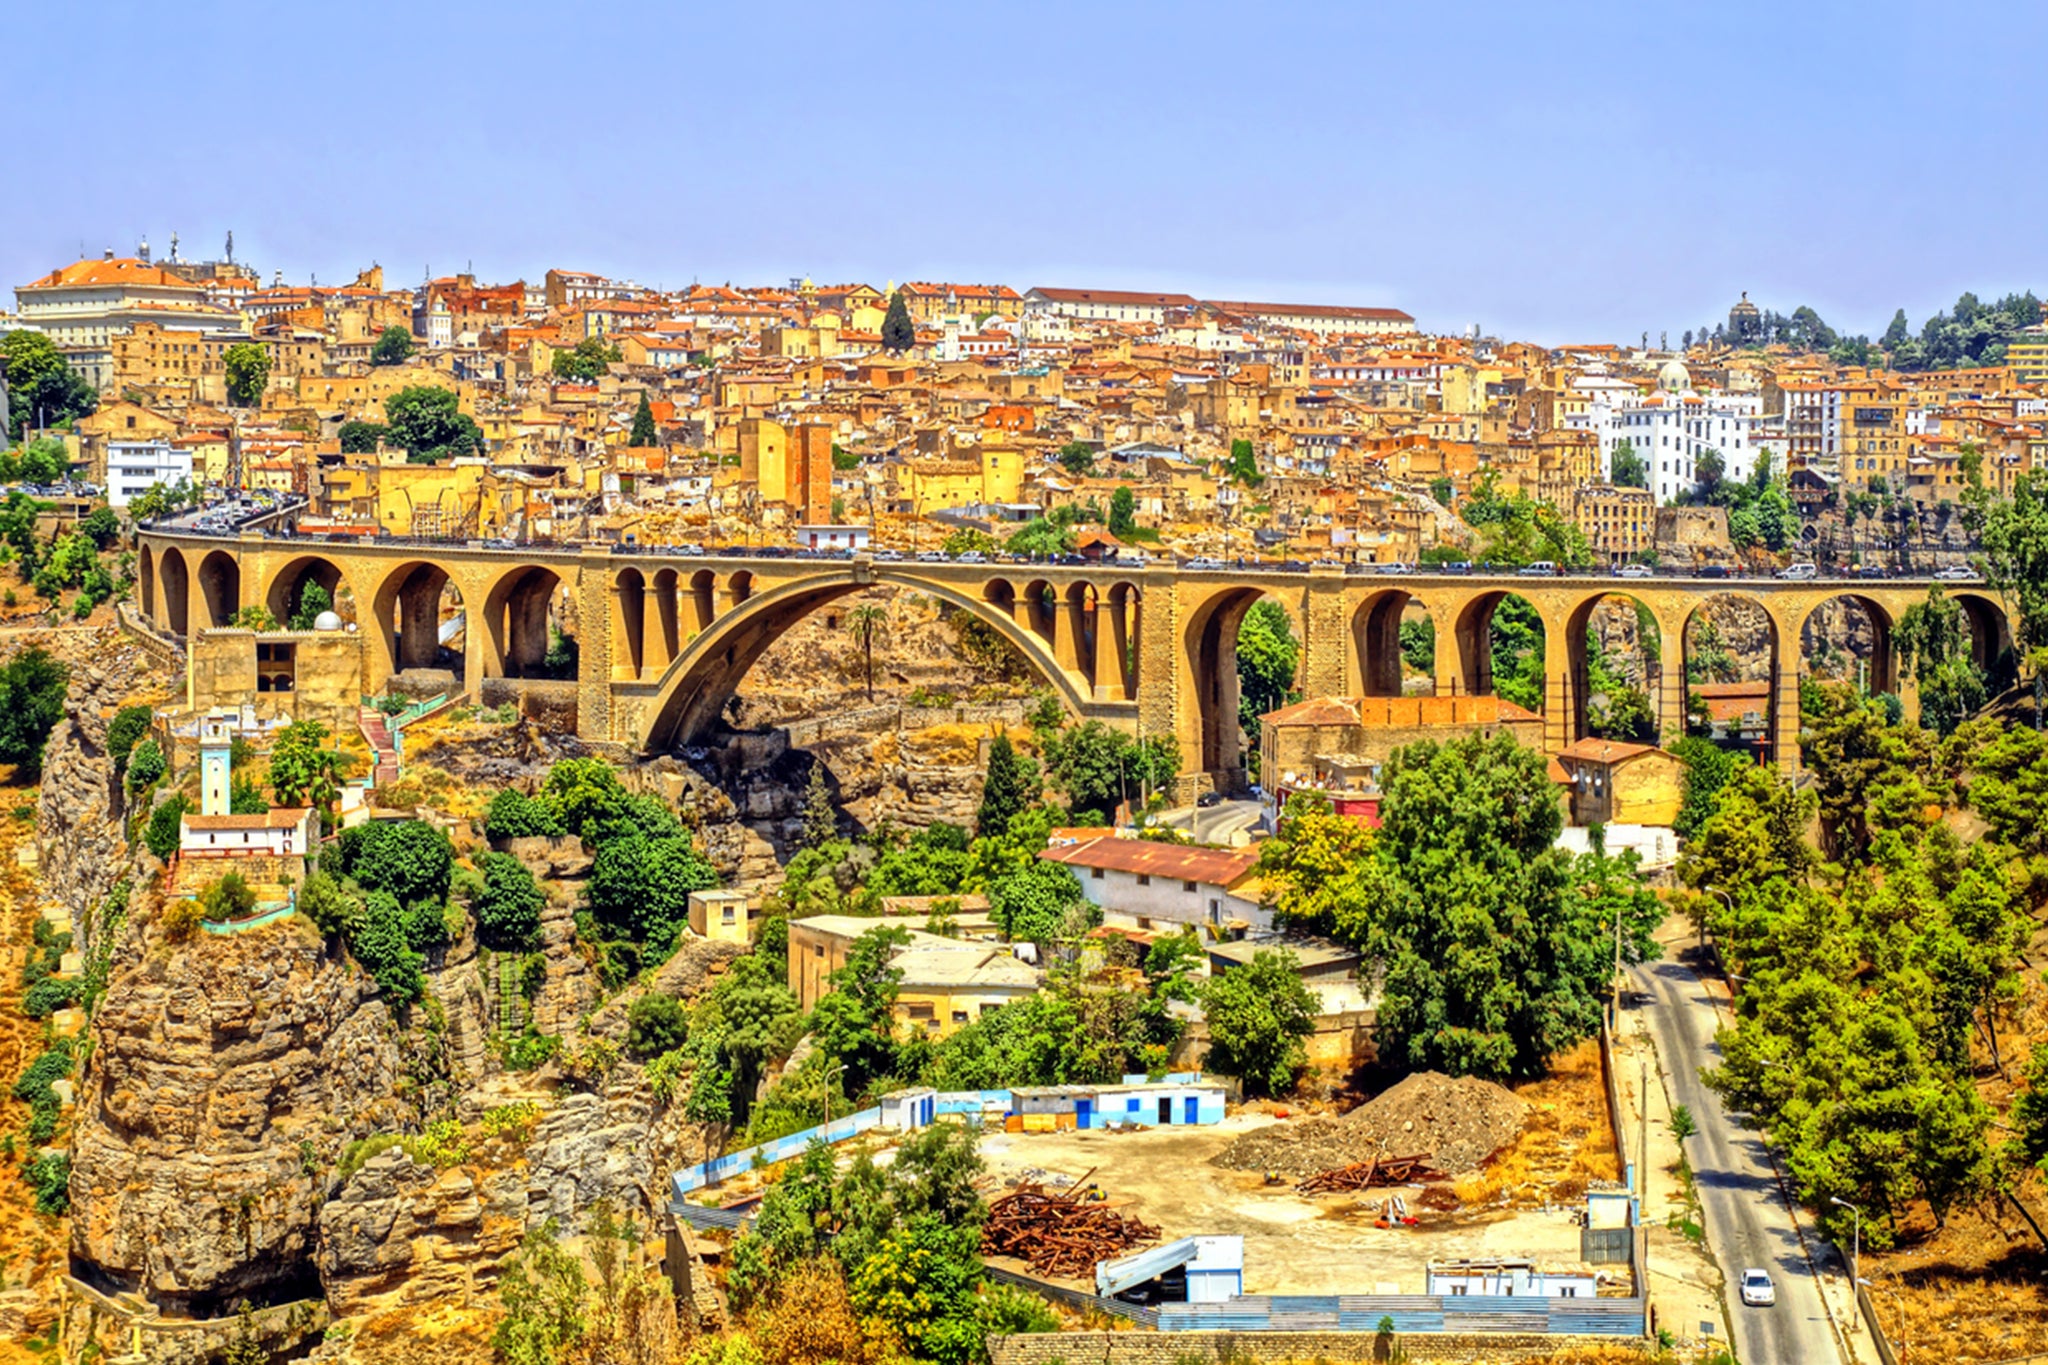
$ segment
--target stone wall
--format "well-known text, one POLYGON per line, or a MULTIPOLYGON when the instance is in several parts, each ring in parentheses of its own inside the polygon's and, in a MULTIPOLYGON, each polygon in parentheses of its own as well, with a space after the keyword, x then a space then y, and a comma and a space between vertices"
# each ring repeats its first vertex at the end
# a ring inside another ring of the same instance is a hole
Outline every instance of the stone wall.
MULTIPOLYGON (((988 1339, 992 1365, 1191 1365, 1206 1361, 1309 1362, 1380 1362, 1394 1357, 1376 1333, 1312 1332, 1173 1332, 1107 1331, 1015 1335, 988 1339)), ((1591 1346, 1632 1349, 1649 1358, 1645 1344, 1635 1339, 1535 1334, 1406 1334, 1397 1337, 1400 1352, 1409 1360, 1459 1362, 1463 1365, 1491 1365, 1591 1346)))

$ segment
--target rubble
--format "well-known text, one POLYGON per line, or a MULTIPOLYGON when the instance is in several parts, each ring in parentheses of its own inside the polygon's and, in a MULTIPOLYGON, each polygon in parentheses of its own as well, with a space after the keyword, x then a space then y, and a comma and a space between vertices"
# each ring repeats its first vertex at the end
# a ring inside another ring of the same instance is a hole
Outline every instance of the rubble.
POLYGON ((1478 1168, 1520 1134, 1529 1108, 1525 1102, 1501 1086, 1472 1077, 1454 1079, 1431 1071, 1409 1076, 1372 1100, 1340 1116, 1280 1124, 1250 1132, 1212 1159, 1225 1168, 1266 1172, 1306 1179, 1376 1159, 1385 1161, 1392 1150, 1427 1150, 1443 1172, 1454 1174, 1478 1168))

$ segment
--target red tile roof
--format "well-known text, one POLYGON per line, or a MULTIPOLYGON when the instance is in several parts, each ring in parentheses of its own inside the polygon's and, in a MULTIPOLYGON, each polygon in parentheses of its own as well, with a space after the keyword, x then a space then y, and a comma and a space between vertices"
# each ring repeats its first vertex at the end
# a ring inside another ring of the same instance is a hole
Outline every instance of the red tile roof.
POLYGON ((1073 845, 1046 849, 1038 855, 1043 859, 1071 866, 1097 868, 1228 886, 1249 873, 1259 855, 1253 850, 1229 851, 1106 836, 1073 845))

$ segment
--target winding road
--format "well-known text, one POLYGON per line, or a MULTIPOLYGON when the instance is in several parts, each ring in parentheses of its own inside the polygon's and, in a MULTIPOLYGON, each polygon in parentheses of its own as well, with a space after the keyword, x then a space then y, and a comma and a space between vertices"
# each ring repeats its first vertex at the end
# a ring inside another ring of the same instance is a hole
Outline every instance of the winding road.
POLYGON ((1808 1246, 1819 1256, 1829 1255, 1824 1243, 1802 1239, 1800 1226, 1777 1179, 1761 1135, 1740 1123, 1699 1079, 1702 1070, 1719 1064, 1720 1054, 1713 1037, 1724 1020, 1709 989, 1693 968, 1696 950, 1690 948, 1677 957, 1632 967, 1633 1008, 1646 1010, 1672 1104, 1688 1107, 1699 1131, 1685 1143, 1703 1210, 1708 1246, 1725 1275, 1735 1351, 1743 1365, 1828 1365, 1844 1358, 1808 1246), (1741 1304, 1737 1286, 1744 1268, 1765 1268, 1776 1284, 1776 1306, 1754 1309, 1741 1304))

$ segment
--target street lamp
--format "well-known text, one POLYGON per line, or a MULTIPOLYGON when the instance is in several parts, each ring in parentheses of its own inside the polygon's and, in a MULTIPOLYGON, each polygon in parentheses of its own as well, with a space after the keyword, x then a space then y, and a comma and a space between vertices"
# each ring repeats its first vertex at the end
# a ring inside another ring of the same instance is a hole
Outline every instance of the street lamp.
POLYGON ((1851 1266, 1852 1278, 1860 1277, 1860 1225, 1861 1211, 1859 1207, 1837 1197, 1830 1197, 1830 1203, 1850 1210, 1854 1216, 1854 1227, 1852 1245, 1852 1257, 1851 1266))

